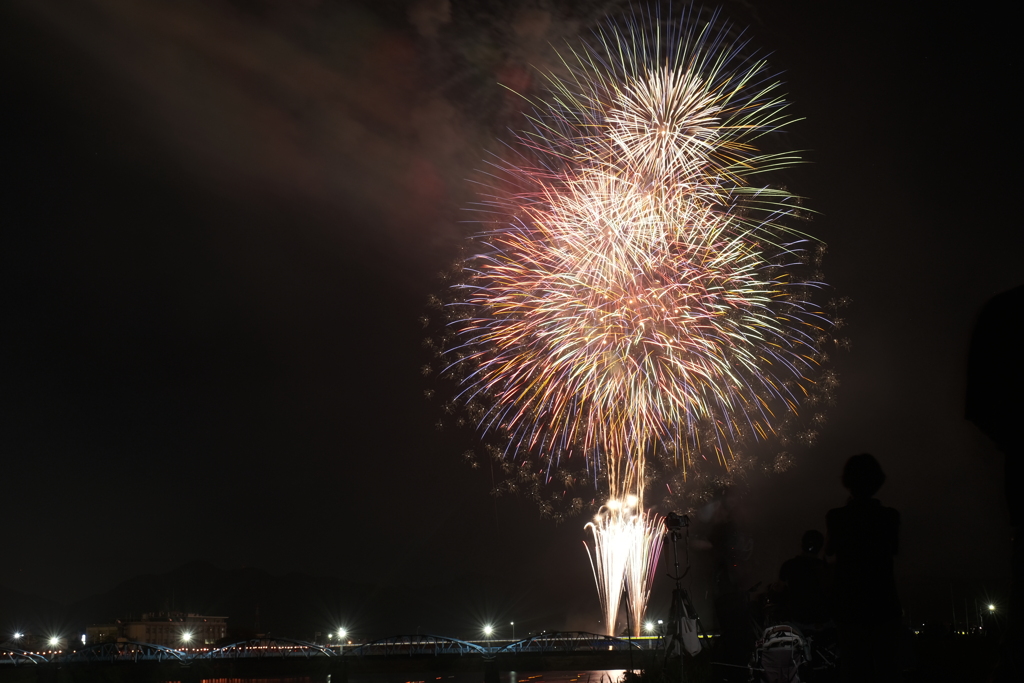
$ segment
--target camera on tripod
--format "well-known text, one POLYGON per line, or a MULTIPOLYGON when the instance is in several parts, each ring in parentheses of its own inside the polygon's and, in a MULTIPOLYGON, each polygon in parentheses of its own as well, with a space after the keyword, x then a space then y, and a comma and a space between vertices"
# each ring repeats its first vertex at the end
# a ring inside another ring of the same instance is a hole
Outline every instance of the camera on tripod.
POLYGON ((669 512, 664 521, 667 532, 676 532, 689 526, 690 521, 687 515, 680 515, 674 512, 669 512))

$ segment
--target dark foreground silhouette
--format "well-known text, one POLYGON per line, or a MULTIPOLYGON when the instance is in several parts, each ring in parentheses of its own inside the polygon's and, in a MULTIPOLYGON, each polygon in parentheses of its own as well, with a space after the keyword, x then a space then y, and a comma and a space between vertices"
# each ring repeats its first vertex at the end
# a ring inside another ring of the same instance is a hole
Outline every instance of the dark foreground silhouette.
POLYGON ((894 577, 894 558, 898 549, 900 515, 895 509, 884 507, 874 496, 885 481, 885 474, 875 458, 868 453, 850 457, 844 468, 841 482, 852 495, 845 507, 830 510, 826 515, 827 533, 826 555, 835 558, 834 610, 839 631, 842 681, 884 682, 899 680, 899 648, 902 631, 901 610, 894 577))
POLYGON ((1024 380, 1024 357, 1020 331, 1024 325, 1024 284, 994 297, 982 308, 973 333, 969 357, 966 405, 966 417, 977 425, 995 444, 1005 456, 1004 483, 1010 522, 1013 528, 1012 578, 1008 626, 993 681, 1024 681, 1024 555, 1024 543, 1020 533, 1024 522, 1024 438, 1020 429, 1024 423, 1024 396, 1021 391, 1024 380))

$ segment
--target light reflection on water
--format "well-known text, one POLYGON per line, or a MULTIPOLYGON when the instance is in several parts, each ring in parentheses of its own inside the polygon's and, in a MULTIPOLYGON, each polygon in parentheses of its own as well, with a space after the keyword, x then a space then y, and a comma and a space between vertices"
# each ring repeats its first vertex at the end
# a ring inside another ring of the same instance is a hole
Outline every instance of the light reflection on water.
POLYGON ((625 670, 609 670, 605 671, 559 672, 546 672, 531 674, 519 674, 515 672, 501 673, 501 683, 619 683, 622 679, 625 670))
MULTIPOLYGON (((501 672, 499 676, 500 683, 620 683, 625 670, 593 670, 581 671, 519 672, 515 671, 501 672)), ((420 675, 407 673, 390 675, 360 676, 349 676, 349 683, 483 683, 483 672, 464 672, 438 675, 435 671, 420 675)))
MULTIPOLYGON (((500 672, 499 683, 620 683, 625 670, 586 670, 588 671, 500 672)), ((422 672, 385 675, 361 676, 349 676, 349 683, 483 683, 483 672, 464 672, 438 675, 434 672, 422 672)), ((203 679, 200 683, 324 683, 321 678, 307 677, 231 678, 203 679)))

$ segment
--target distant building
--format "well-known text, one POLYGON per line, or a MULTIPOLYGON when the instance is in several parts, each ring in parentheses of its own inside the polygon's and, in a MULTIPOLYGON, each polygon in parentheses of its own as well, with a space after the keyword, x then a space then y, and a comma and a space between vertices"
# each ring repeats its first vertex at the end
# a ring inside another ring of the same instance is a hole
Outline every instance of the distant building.
POLYGON ((145 613, 140 620, 119 620, 114 624, 89 626, 86 630, 86 641, 89 645, 121 639, 176 648, 211 647, 226 636, 226 621, 228 617, 178 613, 145 613))
POLYGON ((119 624, 115 624, 95 625, 87 626, 85 631, 86 637, 86 644, 91 645, 108 642, 115 642, 120 635, 119 624))

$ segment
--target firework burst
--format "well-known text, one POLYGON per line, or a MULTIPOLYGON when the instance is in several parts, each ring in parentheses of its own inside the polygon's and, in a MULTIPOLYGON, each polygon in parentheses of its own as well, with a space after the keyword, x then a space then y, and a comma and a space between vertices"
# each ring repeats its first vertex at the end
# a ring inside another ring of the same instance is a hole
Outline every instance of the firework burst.
POLYGON ((742 60, 709 25, 668 42, 658 35, 648 44, 629 24, 598 31, 596 41, 573 53, 569 76, 551 77, 548 98, 537 104, 533 128, 517 137, 518 159, 497 169, 514 191, 490 197, 485 208, 501 218, 479 236, 481 252, 469 260, 461 295, 468 314, 459 326, 461 363, 468 363, 463 398, 487 397, 481 425, 507 432, 515 450, 588 458, 594 477, 605 480, 611 498, 643 493, 645 456, 654 449, 675 454, 684 467, 696 457, 727 465, 741 433, 763 437, 772 431, 778 413, 794 412, 807 391, 805 377, 815 368, 824 316, 807 298, 807 283, 791 274, 804 260, 805 236, 785 226, 785 218, 796 212, 796 200, 783 190, 751 185, 748 179, 795 156, 760 153, 755 142, 781 124, 784 104, 766 79, 764 62, 742 60))
POLYGON ((695 462, 712 462, 728 470, 738 444, 748 437, 767 438, 812 392, 827 316, 807 298, 818 284, 796 275, 804 266, 809 238, 791 227, 799 202, 785 190, 756 183, 759 174, 797 162, 795 153, 764 152, 761 144, 787 122, 786 104, 764 61, 745 57, 745 41, 717 19, 664 22, 639 14, 596 30, 592 39, 562 53, 564 71, 547 75, 548 90, 534 104, 529 127, 513 139, 511 159, 495 163, 493 190, 483 203, 485 229, 477 236, 478 252, 465 261, 453 331, 458 341, 447 353, 461 383, 460 400, 475 406, 473 418, 484 432, 499 432, 509 439, 506 452, 538 456, 548 481, 561 460, 581 457, 609 500, 589 526, 595 540, 591 560, 609 627, 614 625, 623 585, 628 586, 631 613, 639 624, 649 591, 647 581, 658 552, 657 517, 642 508, 651 456, 668 456, 683 473, 695 462))

